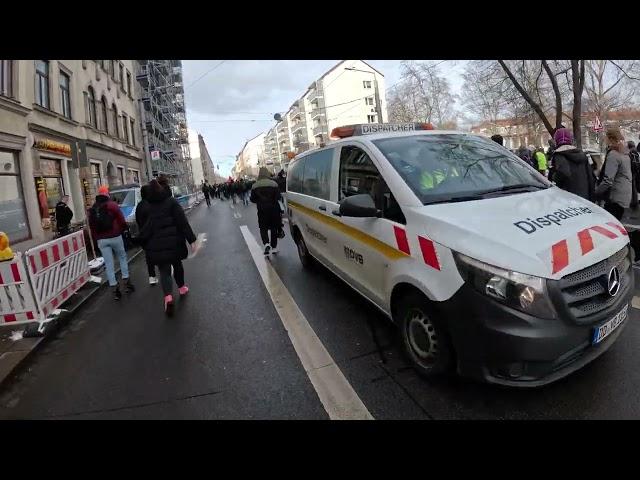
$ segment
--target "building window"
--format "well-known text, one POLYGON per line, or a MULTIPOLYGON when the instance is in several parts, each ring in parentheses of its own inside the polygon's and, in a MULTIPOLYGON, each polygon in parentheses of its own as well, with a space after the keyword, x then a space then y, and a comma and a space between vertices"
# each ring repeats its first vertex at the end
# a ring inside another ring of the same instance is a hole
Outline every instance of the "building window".
POLYGON ((119 65, 119 79, 121 87, 124 91, 125 88, 124 79, 124 66, 121 62, 119 65))
POLYGON ((132 89, 131 85, 132 77, 131 73, 128 71, 126 72, 127 82, 127 91, 130 97, 131 95, 132 97, 132 89))
POLYGON ((118 173, 118 180, 120 183, 120 185, 124 185, 126 183, 125 180, 125 171, 124 167, 117 167, 118 173))
POLYGON ((109 133, 108 122, 108 106, 106 98, 103 95, 101 102, 101 120, 103 124, 102 126, 102 130, 107 133, 109 133))
POLYGON ((49 62, 45 60, 35 60, 36 74, 35 78, 36 82, 35 89, 36 87, 36 103, 41 106, 48 109, 50 104, 49 101, 49 62))
POLYGON ((97 128, 96 104, 94 89, 89 85, 87 92, 88 110, 88 123, 95 128, 97 128))
POLYGON ((368 105, 374 105, 374 101, 373 97, 367 97, 365 100, 365 104, 368 105))
POLYGON ((13 60, 0 60, 0 96, 13 97, 12 79, 13 73, 13 60))
POLYGON ((65 72, 61 71, 59 73, 59 82, 61 101, 62 115, 67 118, 71 119, 70 97, 70 77, 65 72))
POLYGON ((365 89, 369 89, 372 88, 372 82, 370 81, 365 80, 364 82, 363 80, 363 86, 365 89))
POLYGON ((100 164, 98 163, 91 163, 91 168, 92 184, 94 188, 94 191, 97 192, 98 188, 102 185, 102 181, 100 164))
POLYGON ((135 146, 136 145, 135 136, 135 120, 136 119, 132 118, 130 120, 130 125, 131 129, 130 133, 131 139, 131 144, 135 146))
POLYGON ((375 123, 376 119, 375 121, 375 115, 367 115, 368 124, 369 123, 375 123))
POLYGON ((22 189, 18 160, 18 152, 0 151, 0 192, 0 230, 6 233, 12 243, 16 243, 30 238, 30 233, 26 209, 22 189))
POLYGON ((116 103, 112 104, 112 111, 114 130, 114 135, 116 138, 120 138, 119 131, 119 127, 118 125, 119 121, 119 117, 116 104, 114 104, 116 103))
POLYGON ((127 115, 123 113, 122 115, 123 135, 124 140, 128 143, 129 143, 128 124, 128 119, 127 115))
POLYGON ((128 172, 128 176, 130 183, 140 183, 139 176, 139 171, 133 169, 129 169, 128 172))

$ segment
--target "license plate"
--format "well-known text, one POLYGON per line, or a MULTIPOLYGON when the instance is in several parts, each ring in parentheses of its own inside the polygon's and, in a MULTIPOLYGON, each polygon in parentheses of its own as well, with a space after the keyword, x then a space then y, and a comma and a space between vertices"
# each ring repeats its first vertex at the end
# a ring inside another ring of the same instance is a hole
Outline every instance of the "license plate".
POLYGON ((592 338, 592 345, 598 344, 600 342, 614 331, 617 327, 623 323, 627 316, 628 304, 610 320, 601 326, 594 328, 592 338))

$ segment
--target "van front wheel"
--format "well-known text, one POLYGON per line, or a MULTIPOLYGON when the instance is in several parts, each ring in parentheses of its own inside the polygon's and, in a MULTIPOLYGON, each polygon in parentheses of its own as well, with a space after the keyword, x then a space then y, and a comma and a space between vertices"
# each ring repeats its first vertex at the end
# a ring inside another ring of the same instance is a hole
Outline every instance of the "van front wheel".
POLYGON ((424 296, 416 292, 411 292, 401 299, 397 312, 403 349, 416 370, 423 376, 428 377, 436 376, 450 371, 453 364, 453 351, 448 333, 424 296))

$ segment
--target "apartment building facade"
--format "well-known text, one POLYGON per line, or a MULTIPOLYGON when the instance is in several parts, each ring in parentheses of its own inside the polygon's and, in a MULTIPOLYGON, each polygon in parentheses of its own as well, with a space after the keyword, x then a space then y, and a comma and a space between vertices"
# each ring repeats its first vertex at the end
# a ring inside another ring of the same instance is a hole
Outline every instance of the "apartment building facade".
POLYGON ((258 178, 259 167, 267 164, 272 165, 272 161, 267 159, 264 152, 266 133, 262 133, 247 141, 240 152, 236 157, 235 174, 240 177, 258 178))
POLYGON ((52 221, 55 205, 63 195, 69 195, 75 222, 85 221, 87 208, 93 201, 97 188, 101 185, 115 186, 140 181, 146 174, 137 106, 138 91, 136 87, 134 62, 129 60, 0 60, 0 163, 3 167, 0 171, 0 230, 7 232, 14 246, 19 250, 47 240, 52 236, 52 221))
POLYGON ((383 123, 388 121, 384 75, 362 60, 343 60, 310 85, 301 97, 294 102, 279 122, 266 133, 264 145, 266 164, 278 168, 287 164, 291 156, 304 151, 324 145, 330 141, 329 135, 334 128, 345 125, 363 123, 383 123))

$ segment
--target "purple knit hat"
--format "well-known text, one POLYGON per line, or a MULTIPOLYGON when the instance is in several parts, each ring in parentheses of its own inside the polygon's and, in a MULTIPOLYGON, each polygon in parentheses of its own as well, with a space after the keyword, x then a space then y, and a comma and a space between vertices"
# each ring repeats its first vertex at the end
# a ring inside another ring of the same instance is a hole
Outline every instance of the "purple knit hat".
POLYGON ((555 142, 557 147, 564 145, 573 145, 573 134, 569 129, 565 128, 560 128, 555 132, 554 137, 555 142))

